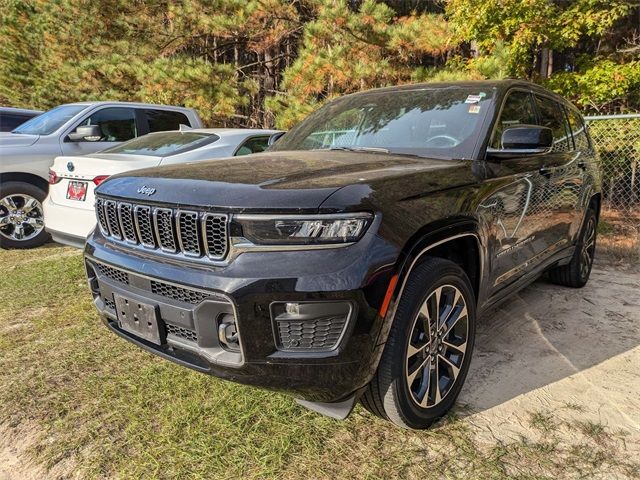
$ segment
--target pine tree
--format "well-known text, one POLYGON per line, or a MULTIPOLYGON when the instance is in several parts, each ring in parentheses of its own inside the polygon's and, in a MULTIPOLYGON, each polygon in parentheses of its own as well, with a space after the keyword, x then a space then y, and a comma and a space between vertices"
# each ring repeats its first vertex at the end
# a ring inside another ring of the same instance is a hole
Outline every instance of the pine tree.
POLYGON ((284 74, 283 85, 284 93, 269 99, 266 106, 278 114, 278 127, 288 128, 314 109, 324 100, 339 95, 364 89, 406 82, 410 81, 417 65, 428 63, 444 63, 444 55, 451 46, 450 41, 451 35, 442 15, 426 13, 397 17, 395 11, 384 3, 373 0, 366 0, 354 11, 347 2, 328 0, 317 0, 312 3, 314 19, 306 24, 299 54, 292 66, 284 74))

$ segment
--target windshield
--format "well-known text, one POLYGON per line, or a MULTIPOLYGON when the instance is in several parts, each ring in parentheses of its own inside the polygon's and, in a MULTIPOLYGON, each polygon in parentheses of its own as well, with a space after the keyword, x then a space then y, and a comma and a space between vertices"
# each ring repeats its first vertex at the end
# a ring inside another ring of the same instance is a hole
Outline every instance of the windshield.
POLYGON ((491 90, 483 91, 466 86, 443 88, 428 88, 417 90, 395 91, 375 91, 345 97, 331 102, 308 117, 273 145, 272 150, 309 150, 328 149, 363 150, 407 154, 447 159, 471 158, 483 118, 493 95, 491 90))
POLYGON ((12 133, 40 135, 47 135, 52 133, 58 129, 77 114, 88 107, 86 105, 61 105, 27 121, 12 131, 12 133))
POLYGON ((214 142, 220 138, 217 135, 208 133, 184 131, 186 132, 174 131, 167 132, 151 133, 131 140, 116 146, 104 150, 100 153, 111 153, 135 155, 161 156, 164 157, 184 153, 214 142))

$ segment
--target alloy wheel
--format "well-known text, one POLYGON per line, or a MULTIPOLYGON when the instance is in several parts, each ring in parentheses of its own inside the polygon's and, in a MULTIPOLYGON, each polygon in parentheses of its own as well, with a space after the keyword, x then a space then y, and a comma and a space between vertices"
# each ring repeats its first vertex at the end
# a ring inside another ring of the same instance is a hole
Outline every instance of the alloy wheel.
POLYGON ((33 238, 40 234, 44 228, 43 209, 41 204, 38 200, 27 194, 11 194, 0 199, 0 235, 15 241, 25 241, 33 238))
POLYGON ((458 288, 451 285, 443 285, 432 291, 422 305, 413 322, 407 348, 405 367, 405 376, 412 400, 421 408, 432 408, 439 404, 450 392, 457 379, 463 364, 469 332, 469 325, 466 301, 458 288))
POLYGON ((582 245, 580 267, 580 273, 582 280, 588 277, 593 261, 596 243, 595 239, 596 235, 596 227, 595 218, 591 217, 585 227, 584 238, 582 245))

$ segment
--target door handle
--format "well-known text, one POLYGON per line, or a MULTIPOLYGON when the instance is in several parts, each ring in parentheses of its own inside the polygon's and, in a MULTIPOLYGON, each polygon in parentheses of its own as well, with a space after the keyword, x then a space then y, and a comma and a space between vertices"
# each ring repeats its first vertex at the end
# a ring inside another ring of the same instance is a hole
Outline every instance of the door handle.
POLYGON ((547 167, 542 167, 539 169, 539 173, 544 176, 544 177, 549 178, 551 177, 553 172, 553 168, 547 167))

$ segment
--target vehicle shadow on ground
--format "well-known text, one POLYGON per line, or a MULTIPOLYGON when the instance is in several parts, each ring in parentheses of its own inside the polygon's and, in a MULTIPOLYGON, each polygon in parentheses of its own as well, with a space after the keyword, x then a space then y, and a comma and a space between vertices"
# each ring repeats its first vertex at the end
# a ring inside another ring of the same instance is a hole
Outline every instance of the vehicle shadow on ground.
POLYGON ((542 278, 479 319, 474 355, 466 383, 459 398, 458 405, 467 405, 458 413, 463 416, 492 408, 516 397, 592 367, 640 345, 640 273, 627 273, 596 266, 593 270, 590 282, 583 289, 573 289, 557 286, 542 278))

